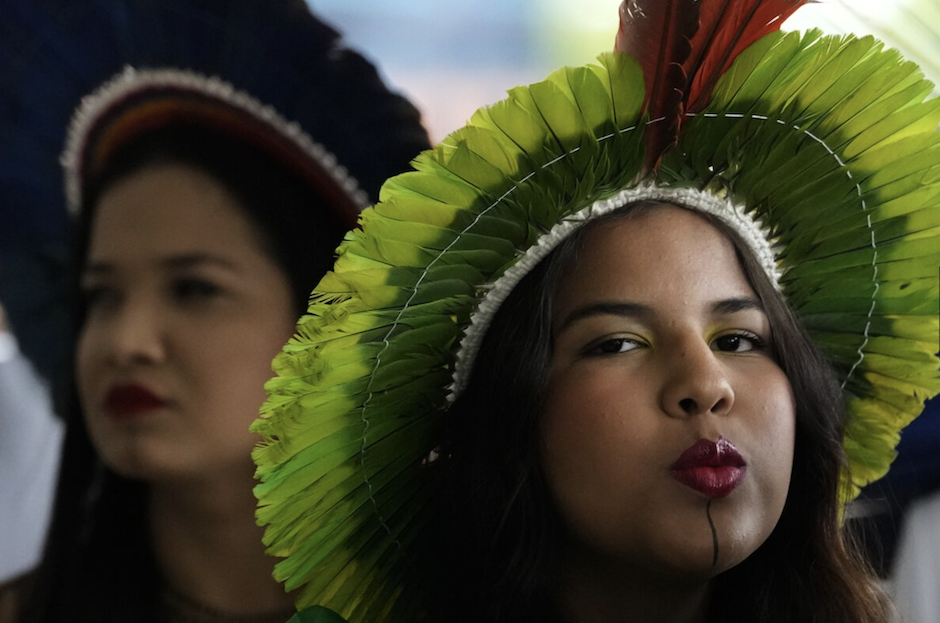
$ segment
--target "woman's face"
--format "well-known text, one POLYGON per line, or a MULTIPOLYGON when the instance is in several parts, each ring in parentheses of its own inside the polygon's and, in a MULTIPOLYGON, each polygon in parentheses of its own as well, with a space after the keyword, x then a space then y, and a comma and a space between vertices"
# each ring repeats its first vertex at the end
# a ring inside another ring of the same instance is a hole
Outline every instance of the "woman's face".
POLYGON ((108 466, 123 475, 152 481, 251 473, 250 451, 258 439, 247 431, 264 399, 263 383, 271 376, 270 361, 292 334, 295 321, 287 278, 262 248, 253 224, 219 182, 195 169, 178 164, 148 167, 115 184, 102 195, 95 214, 81 284, 87 300, 87 316, 78 342, 77 375, 81 403, 92 441, 108 466))
POLYGON ((756 295, 748 283, 730 241, 700 217, 676 207, 660 207, 624 220, 612 221, 586 232, 577 261, 562 280, 553 311, 553 350, 550 384, 540 426, 541 456, 551 494, 566 531, 565 557, 576 564, 607 564, 658 577, 708 578, 733 566, 754 552, 772 532, 782 512, 788 489, 794 449, 795 408, 789 381, 774 360, 772 329, 756 295))

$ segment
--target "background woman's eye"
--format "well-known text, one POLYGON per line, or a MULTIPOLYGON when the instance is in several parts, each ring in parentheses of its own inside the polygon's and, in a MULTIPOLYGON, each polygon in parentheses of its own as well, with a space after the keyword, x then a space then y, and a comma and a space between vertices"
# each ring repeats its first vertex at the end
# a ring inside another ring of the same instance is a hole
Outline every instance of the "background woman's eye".
POLYGON ((758 349, 762 346, 761 340, 756 336, 741 334, 731 334, 717 337, 713 343, 715 350, 726 352, 746 352, 758 349))
POLYGON ((173 292, 177 299, 183 301, 196 301, 213 297, 220 291, 219 287, 215 284, 207 280, 195 278, 184 278, 176 281, 173 285, 173 292))
POLYGON ((82 287, 81 294, 81 298, 84 309, 88 311, 112 307, 118 304, 120 296, 119 292, 114 288, 101 285, 82 287))

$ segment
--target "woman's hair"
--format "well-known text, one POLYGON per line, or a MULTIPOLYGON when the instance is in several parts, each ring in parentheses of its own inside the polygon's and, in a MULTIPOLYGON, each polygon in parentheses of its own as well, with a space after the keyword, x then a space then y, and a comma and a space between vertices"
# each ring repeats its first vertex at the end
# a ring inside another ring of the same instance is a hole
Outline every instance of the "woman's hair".
MULTIPOLYGON (((640 201, 593 221, 572 235, 520 282, 498 311, 483 342, 469 384, 445 416, 449 430, 442 479, 442 533, 450 535, 436 560, 435 576, 441 582, 435 620, 508 622, 558 620, 555 585, 561 529, 540 463, 537 431, 552 358, 552 304, 562 277, 577 255, 585 233, 614 219, 625 219, 663 204, 640 201)), ((777 362, 788 378, 795 398, 796 429, 793 471, 786 505, 774 532, 749 558, 713 580, 708 621, 780 623, 815 620, 830 623, 886 623, 888 606, 867 567, 849 546, 841 527, 839 476, 846 463, 842 445, 842 395, 829 366, 739 235, 717 218, 696 212, 730 239, 747 278, 765 308, 774 336, 777 362)))
MULTIPOLYGON (((20 619, 25 622, 93 621, 102 623, 162 621, 163 617, 162 582, 150 544, 146 484, 118 476, 100 461, 88 435, 74 385, 64 405, 68 425, 52 522, 43 562, 37 574, 26 586, 26 599, 20 619)), ((78 290, 79 276, 85 263, 98 200, 115 184, 148 167, 177 164, 193 167, 207 174, 227 189, 251 222, 263 248, 287 277, 298 316, 306 309, 308 295, 318 280, 332 265, 334 251, 345 229, 306 184, 268 157, 233 138, 199 127, 180 125, 146 134, 117 150, 98 178, 89 180, 76 230, 72 281, 76 308, 74 334, 80 333, 85 313, 78 290)))

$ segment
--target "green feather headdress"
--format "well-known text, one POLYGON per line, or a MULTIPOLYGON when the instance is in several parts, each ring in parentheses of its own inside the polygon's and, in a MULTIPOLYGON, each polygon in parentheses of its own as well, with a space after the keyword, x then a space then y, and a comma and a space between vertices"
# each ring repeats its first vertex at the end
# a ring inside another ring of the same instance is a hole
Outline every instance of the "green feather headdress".
POLYGON ((760 223, 773 240, 781 291, 841 377, 848 417, 844 442, 851 464, 843 480, 846 500, 889 469, 901 429, 919 414, 926 399, 938 393, 940 222, 940 101, 926 99, 932 88, 916 67, 874 39, 772 32, 802 1, 634 0, 623 9, 617 52, 600 56, 596 65, 558 70, 542 82, 510 91, 507 99, 477 112, 466 126, 414 160, 414 170, 386 182, 378 204, 365 212, 341 245, 335 269, 320 282, 294 337, 273 363, 277 376, 268 383, 269 399, 253 429, 266 440, 256 451, 258 515, 270 553, 284 558, 274 572, 289 590, 298 590, 297 609, 323 605, 354 622, 413 621, 422 604, 423 582, 409 571, 409 561, 431 546, 421 533, 431 523, 430 491, 419 465, 437 443, 462 337, 483 296, 546 232, 587 207, 640 185, 701 191, 729 199, 760 223), (662 32, 663 46, 650 57, 648 35, 662 32))

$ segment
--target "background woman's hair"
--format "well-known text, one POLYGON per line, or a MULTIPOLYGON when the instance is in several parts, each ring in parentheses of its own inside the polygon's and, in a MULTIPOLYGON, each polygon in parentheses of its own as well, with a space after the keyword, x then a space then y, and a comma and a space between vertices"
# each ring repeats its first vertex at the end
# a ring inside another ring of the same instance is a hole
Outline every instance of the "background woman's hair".
MULTIPOLYGON (((51 528, 43 563, 35 577, 25 586, 26 598, 21 620, 25 622, 93 621, 100 622, 154 622, 163 620, 162 582, 151 547, 146 505, 147 485, 118 476, 101 463, 88 436, 74 385, 64 407, 68 427, 51 528)), ((332 266, 334 251, 345 231, 331 211, 321 204, 309 186, 259 152, 233 138, 200 127, 180 125, 146 134, 116 151, 100 177, 89 181, 76 228, 72 282, 76 309, 74 331, 77 336, 84 321, 84 308, 78 288, 79 276, 87 256, 96 205, 102 194, 115 184, 148 167, 175 164, 187 165, 206 173, 226 188, 252 223, 263 248, 288 278, 298 317, 306 308, 308 295, 320 277, 332 266)))
MULTIPOLYGON (((567 239, 514 289, 495 317, 483 343, 469 385, 446 415, 449 432, 441 478, 441 531, 445 537, 434 575, 440 582, 434 620, 467 623, 484 620, 494 623, 560 620, 556 608, 556 568, 561 529, 540 464, 537 436, 538 422, 551 365, 552 303, 565 268, 575 260, 584 234, 610 220, 627 218, 662 204, 641 201, 593 221, 567 239)), ((763 304, 773 330, 777 361, 792 385, 797 416, 794 465, 787 502, 778 525, 770 537, 750 558, 715 579, 708 620, 774 623, 817 620, 832 623, 886 623, 888 605, 867 567, 847 542, 840 525, 839 476, 844 464, 841 392, 828 365, 738 234, 718 219, 696 212, 731 240, 745 274, 763 304)))

